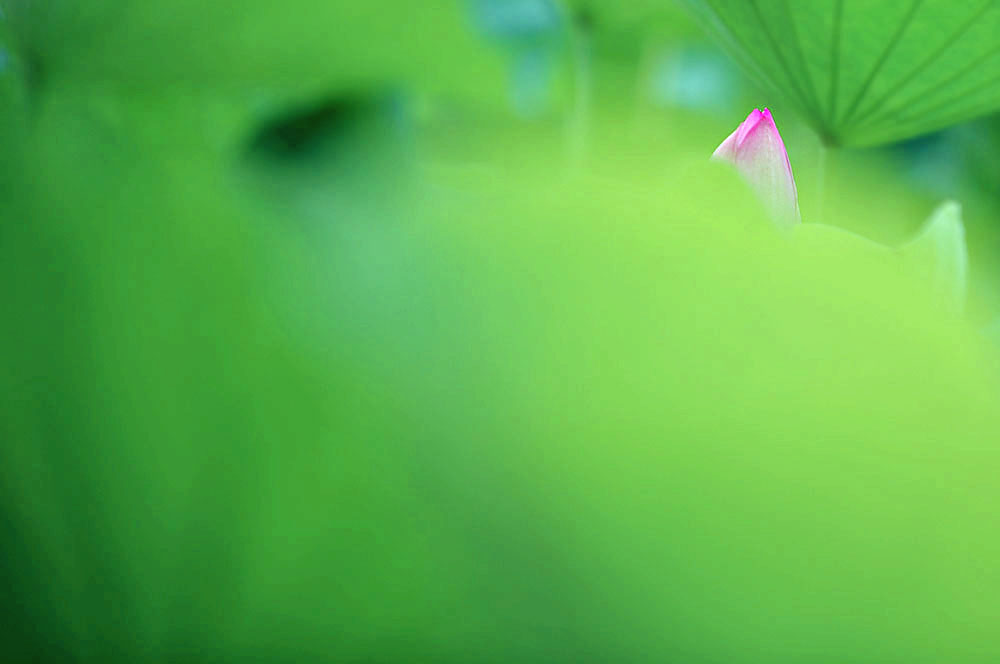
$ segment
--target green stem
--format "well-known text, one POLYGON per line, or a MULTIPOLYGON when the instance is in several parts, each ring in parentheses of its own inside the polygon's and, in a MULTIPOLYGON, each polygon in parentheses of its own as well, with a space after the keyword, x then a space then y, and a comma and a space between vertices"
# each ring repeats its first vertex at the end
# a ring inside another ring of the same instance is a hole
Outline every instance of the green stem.
POLYGON ((575 20, 572 26, 574 70, 574 100, 570 125, 570 144, 571 160, 574 166, 578 168, 582 165, 585 155, 591 103, 591 49, 589 23, 584 20, 575 20))
POLYGON ((817 176, 816 217, 815 219, 817 223, 824 223, 825 205, 825 181, 826 177, 827 147, 825 143, 821 142, 819 148, 817 168, 817 176))

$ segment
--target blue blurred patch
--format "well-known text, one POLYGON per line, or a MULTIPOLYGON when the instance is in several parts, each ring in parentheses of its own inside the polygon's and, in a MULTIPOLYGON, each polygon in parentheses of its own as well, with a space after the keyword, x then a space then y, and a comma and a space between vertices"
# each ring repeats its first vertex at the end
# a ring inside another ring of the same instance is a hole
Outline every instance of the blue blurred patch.
POLYGON ((559 50, 566 28, 566 20, 559 6, 551 0, 471 0, 470 11, 475 30, 510 53, 510 84, 509 96, 512 109, 521 117, 537 117, 549 110, 559 50))
POLYGON ((958 127, 908 140, 888 147, 887 151, 897 164, 907 180, 928 192, 940 196, 957 196, 963 173, 962 131, 967 128, 958 127))
POLYGON ((474 23, 478 31, 491 38, 510 42, 519 41, 547 40, 562 29, 564 19, 559 7, 551 0, 472 0, 470 7, 474 23))
POLYGON ((697 47, 682 47, 661 50, 654 58, 647 84, 649 97, 654 105, 720 113, 727 113, 736 104, 738 97, 738 78, 732 67, 726 59, 714 51, 697 47))

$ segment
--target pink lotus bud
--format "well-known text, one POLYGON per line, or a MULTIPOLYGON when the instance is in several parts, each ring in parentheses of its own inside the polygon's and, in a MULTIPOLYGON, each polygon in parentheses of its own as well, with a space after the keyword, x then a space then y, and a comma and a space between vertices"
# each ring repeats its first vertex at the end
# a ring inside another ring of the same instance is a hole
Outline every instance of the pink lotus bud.
POLYGON ((786 149, 769 110, 766 108, 762 111, 754 109, 747 118, 713 153, 712 158, 732 163, 761 198, 770 214, 780 226, 791 227, 800 221, 796 187, 786 149))

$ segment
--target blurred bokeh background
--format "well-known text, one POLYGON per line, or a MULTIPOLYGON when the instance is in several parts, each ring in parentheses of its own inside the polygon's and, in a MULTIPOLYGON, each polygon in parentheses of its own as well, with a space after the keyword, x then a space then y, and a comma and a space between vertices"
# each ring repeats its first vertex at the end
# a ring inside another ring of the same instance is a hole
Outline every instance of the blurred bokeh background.
POLYGON ((1000 316, 1000 116, 988 102, 999 80, 990 33, 962 42, 962 31, 997 21, 997 3, 887 2, 674 2, 663 0, 258 1, 0 0, 0 282, 2 286, 0 446, 0 657, 6 661, 327 661, 996 662, 1000 540, 993 526, 1000 493, 997 321, 1000 316), (899 18, 941 54, 957 43, 971 52, 953 68, 983 74, 975 108, 928 132, 858 133, 807 111, 781 81, 770 85, 712 30, 750 6, 803 21, 854 12, 841 42, 891 73, 899 18), (795 172, 803 221, 849 231, 800 241, 778 234, 740 178, 707 158, 753 107, 773 111, 795 172), (945 199, 961 203, 971 275, 964 316, 942 308, 894 254, 945 199), (887 45, 850 25, 886 26, 887 45))

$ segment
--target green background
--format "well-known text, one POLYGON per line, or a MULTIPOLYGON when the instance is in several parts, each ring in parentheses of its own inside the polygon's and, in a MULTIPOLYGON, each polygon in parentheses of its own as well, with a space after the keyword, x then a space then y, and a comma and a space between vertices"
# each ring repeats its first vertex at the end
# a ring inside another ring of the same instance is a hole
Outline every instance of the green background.
MULTIPOLYGON (((0 84, 0 381, 1 658, 11 661, 704 662, 994 662, 1000 654, 1000 537, 993 526, 1000 494, 998 363, 989 330, 998 307, 998 120, 989 116, 899 145, 904 133, 865 134, 803 104, 772 63, 788 41, 743 74, 702 31, 703 8, 652 2, 155 2, 3 2, 0 84), (739 178, 707 157, 754 106, 771 106, 788 147, 806 225, 821 221, 894 248, 912 235, 940 200, 963 203, 972 278, 966 317, 951 316, 894 258, 849 234, 785 236, 775 231, 739 178), (820 137, 834 135, 880 149, 826 149, 820 137)), ((841 32, 863 72, 885 49, 877 31, 841 32)), ((967 9, 929 1, 914 25, 927 31, 965 22, 967 9)), ((833 2, 758 3, 783 22, 825 15, 833 2)), ((750 39, 762 39, 736 3, 704 2, 750 39)), ((901 44, 884 67, 902 77, 923 60, 901 44)), ((827 72, 819 57, 805 62, 814 77, 827 72)), ((943 115, 926 117, 922 129, 939 129, 943 115)), ((910 10, 888 1, 869 11, 910 10)), ((894 86, 878 78, 876 98, 894 86)))

